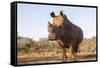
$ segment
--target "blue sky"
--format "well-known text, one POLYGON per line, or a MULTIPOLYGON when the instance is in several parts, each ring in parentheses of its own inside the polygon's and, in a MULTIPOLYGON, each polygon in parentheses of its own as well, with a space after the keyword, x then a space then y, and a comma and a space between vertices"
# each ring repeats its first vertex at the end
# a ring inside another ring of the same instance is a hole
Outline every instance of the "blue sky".
POLYGON ((93 36, 96 36, 96 8, 92 8, 80 7, 62 6, 59 6, 45 5, 28 4, 20 4, 19 2, 17 9, 18 9, 17 12, 18 16, 17 14, 18 23, 17 27, 18 31, 18 34, 21 36, 27 37, 31 38, 35 40, 39 40, 40 38, 44 38, 48 36, 47 26, 48 22, 49 21, 51 20, 50 13, 50 12, 54 11, 56 15, 59 15, 60 10, 63 10, 65 15, 67 15, 68 18, 72 23, 77 25, 82 28, 84 35, 84 37, 89 38, 93 36))

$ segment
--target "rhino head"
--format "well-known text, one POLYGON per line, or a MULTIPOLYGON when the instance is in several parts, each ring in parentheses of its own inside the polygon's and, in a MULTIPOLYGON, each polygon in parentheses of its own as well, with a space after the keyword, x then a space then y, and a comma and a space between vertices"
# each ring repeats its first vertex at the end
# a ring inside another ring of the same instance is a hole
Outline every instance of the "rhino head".
POLYGON ((48 23, 48 40, 52 40, 50 41, 61 39, 63 37, 64 33, 62 25, 60 26, 59 27, 54 25, 49 22, 48 23))
POLYGON ((56 40, 61 39, 64 35, 64 30, 63 26, 64 16, 63 11, 60 11, 60 13, 57 17, 54 12, 51 12, 50 15, 53 19, 51 20, 53 20, 51 25, 51 22, 48 22, 48 40, 56 40))

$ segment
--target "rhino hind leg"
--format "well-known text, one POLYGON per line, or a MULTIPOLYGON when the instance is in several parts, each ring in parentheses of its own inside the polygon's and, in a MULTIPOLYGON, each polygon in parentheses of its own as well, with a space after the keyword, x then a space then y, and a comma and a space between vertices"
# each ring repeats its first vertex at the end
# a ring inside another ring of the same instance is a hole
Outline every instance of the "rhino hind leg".
POLYGON ((78 48, 78 44, 74 45, 74 47, 72 48, 72 52, 74 57, 74 60, 77 61, 78 55, 77 56, 78 48))
POLYGON ((76 61, 77 61, 78 56, 77 55, 77 51, 76 53, 74 49, 72 50, 73 56, 73 60, 76 61))

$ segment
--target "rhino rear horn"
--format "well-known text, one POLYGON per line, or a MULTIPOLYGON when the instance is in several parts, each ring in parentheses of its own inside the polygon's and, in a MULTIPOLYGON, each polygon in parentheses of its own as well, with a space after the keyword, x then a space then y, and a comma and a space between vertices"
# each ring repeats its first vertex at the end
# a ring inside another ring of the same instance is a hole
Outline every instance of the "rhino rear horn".
POLYGON ((51 17, 55 17, 55 13, 53 12, 51 12, 50 15, 51 17))

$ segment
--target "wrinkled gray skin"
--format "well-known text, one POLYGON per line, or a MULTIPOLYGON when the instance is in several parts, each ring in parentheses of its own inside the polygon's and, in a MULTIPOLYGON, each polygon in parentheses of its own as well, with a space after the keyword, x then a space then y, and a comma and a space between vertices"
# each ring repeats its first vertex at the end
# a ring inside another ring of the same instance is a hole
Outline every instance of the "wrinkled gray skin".
MULTIPOLYGON (((83 38, 83 33, 81 28, 75 25, 69 21, 65 14, 62 15, 64 20, 63 21, 61 25, 59 26, 55 26, 57 25, 51 24, 52 23, 48 22, 48 29, 49 35, 48 36, 48 40, 52 41, 56 40, 59 44, 61 46, 63 53, 62 57, 64 62, 65 61, 66 61, 67 56, 66 55, 66 48, 69 48, 71 56, 73 56, 75 60, 77 57, 77 53, 79 44, 82 42, 83 38)), ((56 17, 53 11, 51 14, 51 18, 52 16, 53 18, 56 17)), ((61 12, 60 13, 61 15, 61 12)))

